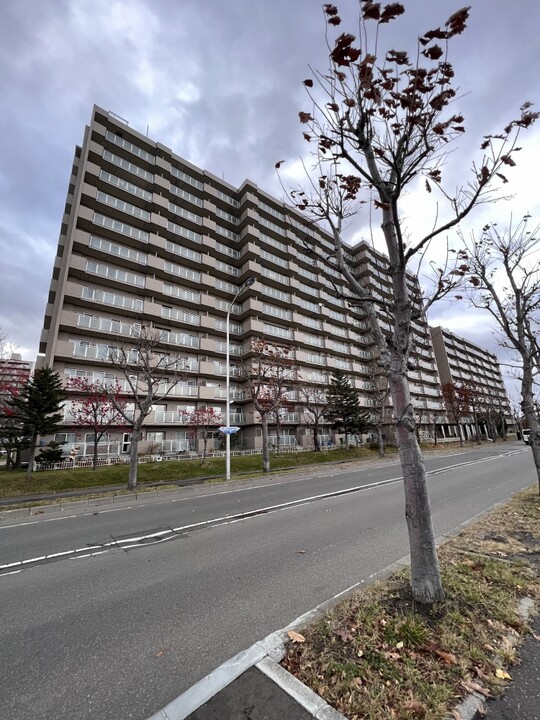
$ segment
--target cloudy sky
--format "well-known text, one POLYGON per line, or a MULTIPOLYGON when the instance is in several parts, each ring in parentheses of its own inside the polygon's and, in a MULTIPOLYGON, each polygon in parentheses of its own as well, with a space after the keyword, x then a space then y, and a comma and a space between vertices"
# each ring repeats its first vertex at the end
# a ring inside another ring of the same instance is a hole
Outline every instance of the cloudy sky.
MULTIPOLYGON (((0 0, 0 90, 4 109, 0 116, 0 326, 28 359, 35 359, 74 147, 81 139, 94 102, 126 118, 131 126, 166 144, 187 159, 238 186, 247 176, 262 188, 281 197, 282 191, 275 176, 274 163, 285 158, 289 169, 306 148, 298 121, 298 110, 309 108, 301 81, 309 75, 308 65, 325 70, 326 64, 323 17, 319 0, 0 0)), ((530 0, 470 0, 473 9, 468 31, 454 43, 450 55, 463 96, 458 105, 466 117, 467 133, 453 154, 454 172, 469 167, 482 135, 504 126, 526 99, 540 104, 538 93, 540 3, 530 0)), ((518 167, 510 172, 513 201, 480 208, 472 220, 477 228, 491 218, 503 222, 510 215, 537 211, 540 203, 536 168, 540 147, 540 126, 527 133, 518 167)), ((404 0, 407 14, 387 29, 397 50, 411 48, 418 33, 442 24, 461 4, 450 0, 404 0)), ((495 347, 487 322, 457 303, 436 308, 430 319, 480 343, 495 347)), ((430 223, 433 211, 423 196, 411 194, 405 206, 409 231, 414 234, 430 223)), ((340 29, 355 32, 356 0, 337 3, 344 21, 340 29)), ((362 219, 350 231, 358 237, 367 223, 362 219)))

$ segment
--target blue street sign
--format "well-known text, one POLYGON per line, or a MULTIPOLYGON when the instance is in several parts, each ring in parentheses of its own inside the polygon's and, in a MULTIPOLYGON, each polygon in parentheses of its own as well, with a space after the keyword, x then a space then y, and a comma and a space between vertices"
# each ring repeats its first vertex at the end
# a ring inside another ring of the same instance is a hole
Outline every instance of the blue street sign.
POLYGON ((223 433, 227 435, 228 434, 233 434, 237 432, 241 429, 240 427, 232 426, 229 427, 223 426, 218 429, 223 433))

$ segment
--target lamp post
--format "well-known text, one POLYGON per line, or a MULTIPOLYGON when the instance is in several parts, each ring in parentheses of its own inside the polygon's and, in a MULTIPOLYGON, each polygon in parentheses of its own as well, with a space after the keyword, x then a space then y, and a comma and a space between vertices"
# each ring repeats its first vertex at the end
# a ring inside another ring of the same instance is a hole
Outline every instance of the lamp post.
POLYGON ((245 288, 253 285, 255 281, 255 277, 248 277, 239 288, 234 297, 229 304, 226 319, 226 481, 229 481, 231 476, 230 461, 231 457, 230 452, 230 377, 230 348, 229 344, 230 334, 230 315, 232 307, 241 293, 245 288))

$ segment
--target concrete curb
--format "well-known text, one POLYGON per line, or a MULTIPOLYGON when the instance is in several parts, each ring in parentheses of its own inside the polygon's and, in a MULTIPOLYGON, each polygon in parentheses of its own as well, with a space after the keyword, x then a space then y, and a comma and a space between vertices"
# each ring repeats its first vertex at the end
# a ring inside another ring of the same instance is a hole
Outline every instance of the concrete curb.
MULTIPOLYGON (((322 618, 328 610, 363 587, 385 579, 394 573, 410 566, 410 556, 406 555, 339 593, 298 617, 285 627, 265 637, 221 665, 147 720, 184 720, 191 714, 251 667, 256 667, 274 682, 317 720, 347 720, 344 716, 329 705, 318 695, 283 668, 279 663, 285 655, 289 630, 301 630, 322 618)), ((477 693, 471 693, 456 707, 463 720, 473 720, 478 710, 482 708, 485 698, 477 693)), ((498 502, 437 538, 435 542, 438 547, 456 536, 464 529, 492 511, 506 504, 506 502, 498 502)), ((526 620, 534 603, 525 598, 520 605, 519 614, 526 620)))

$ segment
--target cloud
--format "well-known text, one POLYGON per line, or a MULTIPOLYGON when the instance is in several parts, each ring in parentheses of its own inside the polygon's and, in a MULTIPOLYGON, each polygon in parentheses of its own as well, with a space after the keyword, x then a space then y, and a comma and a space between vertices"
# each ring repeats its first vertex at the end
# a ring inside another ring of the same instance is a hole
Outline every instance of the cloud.
MULTIPOLYGON (((297 113, 307 103, 301 81, 310 73, 308 66, 326 70, 326 50, 321 5, 311 0, 256 2, 246 0, 69 0, 3 0, 0 33, 1 91, 5 110, 0 117, 0 153, 3 159, 0 175, 0 243, 3 281, 0 285, 0 326, 8 330, 13 341, 25 347, 31 360, 36 353, 75 145, 80 142, 94 102, 128 119, 131 125, 183 156, 237 186, 247 178, 280 198, 284 194, 274 171, 275 162, 285 158, 284 177, 293 182, 301 176, 297 159, 309 150, 302 138, 297 113)), ((460 177, 464 164, 468 165, 481 134, 500 128, 535 91, 538 60, 537 29, 540 23, 540 4, 516 0, 511 14, 502 0, 473 4, 470 30, 456 40, 453 57, 463 94, 458 103, 467 117, 467 133, 460 143, 459 162, 451 179, 460 177)), ((474 222, 482 222, 495 207, 501 218, 511 208, 520 213, 538 210, 535 177, 540 135, 536 132, 527 136, 518 167, 513 170, 511 191, 517 194, 511 204, 479 208, 474 222)), ((388 27, 391 42, 402 46, 406 38, 443 22, 456 8, 452 1, 415 0, 399 23, 388 27)), ((433 221, 422 194, 411 193, 403 205, 410 233, 419 234, 433 221)), ((370 237, 369 216, 364 213, 350 224, 349 237, 370 237)), ((342 3, 343 29, 355 28, 355 3, 342 3)), ((443 311, 448 322, 464 313, 460 306, 443 311)), ((373 214, 375 239, 380 220, 373 214)))

